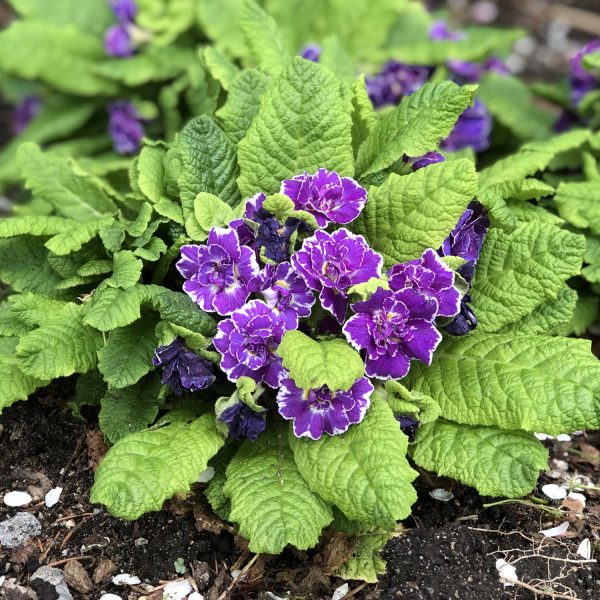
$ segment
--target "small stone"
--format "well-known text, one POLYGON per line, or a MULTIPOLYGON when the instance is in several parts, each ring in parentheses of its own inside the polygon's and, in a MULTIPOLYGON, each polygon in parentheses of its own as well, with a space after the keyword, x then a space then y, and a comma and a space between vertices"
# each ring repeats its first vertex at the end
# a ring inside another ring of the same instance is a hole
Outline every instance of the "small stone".
POLYGON ((21 546, 31 537, 35 537, 41 534, 42 528, 40 521, 31 514, 26 512, 21 512, 12 517, 0 523, 0 545, 8 549, 13 549, 21 546))
POLYGON ((559 537, 565 534, 569 527, 569 522, 567 521, 555 527, 545 530, 540 530, 539 534, 540 533, 547 537, 559 537))
POLYGON ((501 583, 506 587, 514 586, 514 582, 518 581, 518 577, 514 566, 508 563, 503 559, 496 559, 496 567, 498 571, 501 583))
POLYGON ((115 563, 108 559, 102 559, 98 565, 95 569, 93 575, 93 582, 97 585, 103 585, 108 582, 113 575, 118 571, 118 569, 115 563))
POLYGON ((105 593, 107 594, 103 594, 99 599, 100 600, 121 600, 123 599, 119 596, 115 594, 109 593, 105 593))
POLYGON ((197 592, 191 592, 193 593, 189 595, 188 600, 204 600, 204 596, 201 594, 197 592))
POLYGON ((118 586, 137 585, 141 583, 141 581, 138 576, 133 576, 127 573, 122 573, 115 576, 112 579, 113 584, 118 586))
POLYGON ((57 504, 59 500, 62 493, 63 489, 62 487, 57 487, 52 489, 46 493, 45 497, 45 501, 46 507, 50 508, 57 504))
POLYGON ((60 569, 46 566, 42 566, 31 576, 31 585, 39 596, 40 597, 39 589, 47 593, 48 584, 52 586, 58 595, 58 600, 74 600, 65 582, 65 578, 63 573, 60 569), (36 581, 40 581, 41 583, 36 584, 36 581))
POLYGON ((585 538, 579 545, 577 550, 577 554, 587 560, 591 559, 591 543, 589 538, 585 538))
POLYGON ((80 562, 73 560, 66 563, 64 567, 64 575, 66 583, 71 587, 82 594, 89 594, 93 588, 93 584, 88 574, 80 562))
POLYGON ((12 507, 19 507, 28 505, 32 501, 32 497, 29 493, 20 491, 11 491, 5 495, 3 500, 5 505, 12 507))
POLYGON ((332 596, 332 600, 341 600, 349 591, 349 584, 346 583, 341 586, 337 588, 334 592, 332 596))
POLYGON ((149 543, 147 539, 142 537, 141 537, 134 540, 134 544, 136 547, 140 547, 148 544, 149 543))
POLYGON ((454 494, 451 492, 442 488, 437 488, 429 492, 429 494, 433 499, 444 502, 447 502, 454 498, 454 494))
POLYGON ((553 500, 564 500, 567 496, 567 490, 565 487, 554 484, 547 484, 542 487, 542 492, 548 497, 553 500))
POLYGON ((193 589, 190 583, 187 579, 170 582, 164 586, 163 591, 165 596, 165 600, 181 600, 189 595, 193 590, 193 589))
POLYGON ((571 441, 571 436, 567 434, 558 434, 560 435, 556 436, 556 440, 560 442, 567 442, 571 441))

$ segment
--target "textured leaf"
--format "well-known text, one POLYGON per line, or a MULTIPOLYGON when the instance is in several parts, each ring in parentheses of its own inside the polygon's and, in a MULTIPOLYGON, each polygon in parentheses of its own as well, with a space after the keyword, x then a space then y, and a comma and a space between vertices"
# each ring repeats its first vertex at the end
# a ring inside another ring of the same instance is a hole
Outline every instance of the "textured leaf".
POLYGON ((405 154, 411 157, 417 157, 437 148, 440 141, 448 136, 461 113, 469 106, 473 99, 475 86, 460 87, 449 81, 425 84, 419 91, 404 98, 398 107, 387 113, 377 124, 358 152, 356 170, 363 177, 388 168, 405 154))
POLYGON ((269 83, 269 78, 263 73, 255 69, 248 69, 239 73, 232 82, 225 104, 215 113, 224 131, 234 143, 238 143, 245 135, 260 106, 260 98, 267 88, 269 83))
POLYGON ((377 114, 374 109, 366 88, 365 77, 363 74, 353 85, 352 90, 353 94, 352 99, 352 105, 353 109, 352 116, 352 143, 355 156, 357 155, 360 147, 372 132, 377 123, 377 114))
POLYGON ((64 227, 62 232, 55 235, 48 240, 45 245, 54 255, 63 256, 78 251, 87 243, 98 235, 100 231, 112 225, 114 219, 110 218, 96 219, 82 223, 71 221, 68 227, 64 227))
POLYGON ((137 286, 123 290, 106 286, 102 286, 95 291, 90 302, 86 307, 84 318, 84 323, 104 332, 128 325, 140 318, 140 307, 141 303, 140 294, 137 286))
POLYGON ((498 228, 492 228, 486 238, 477 267, 471 292, 478 319, 478 330, 491 333, 508 324, 517 322, 544 301, 556 298, 565 281, 580 272, 586 242, 583 237, 560 229, 552 225, 539 223, 528 223, 507 234, 498 228))
POLYGON ((131 287, 138 283, 141 276, 143 265, 142 261, 136 258, 131 251, 118 251, 113 256, 113 272, 110 278, 106 280, 107 285, 124 289, 131 287))
POLYGON ((76 222, 72 220, 54 216, 36 215, 29 215, 20 217, 4 218, 0 221, 0 238, 8 238, 21 235, 42 236, 50 236, 60 233, 66 229, 72 227, 76 222))
POLYGON ((226 91, 230 92, 233 83, 240 70, 220 49, 213 46, 208 46, 202 50, 201 55, 212 77, 217 80, 226 91))
POLYGON ((592 181, 590 182, 578 182, 568 183, 564 182, 559 185, 554 198, 554 202, 561 217, 570 223, 581 228, 588 228, 595 233, 600 233, 600 181, 592 181))
POLYGON ((364 375, 364 365, 360 355, 343 340, 338 338, 329 340, 316 341, 298 330, 294 330, 286 332, 276 352, 283 358, 283 365, 290 372, 290 376, 298 386, 306 389, 317 388, 326 385, 332 390, 348 390, 358 379, 364 375))
POLYGON ((169 46, 181 34, 193 25, 196 0, 138 0, 139 12, 136 18, 136 24, 152 33, 152 43, 161 46, 169 46))
POLYGON ((164 501, 176 494, 187 492, 191 484, 197 481, 198 476, 206 467, 209 461, 218 451, 225 441, 215 428, 214 416, 207 414, 190 423, 175 422, 162 428, 142 431, 125 437, 110 449, 96 473, 94 486, 91 491, 91 502, 104 504, 113 516, 133 521, 146 512, 161 510, 164 501))
POLYGON ((206 193, 199 193, 194 201, 194 214, 189 216, 186 222, 186 232, 191 239, 197 241, 205 241, 211 228, 227 226, 234 218, 234 213, 231 207, 214 195, 206 193))
POLYGON ((372 533, 360 533, 356 535, 356 545, 351 556, 335 573, 343 579, 364 581, 370 583, 376 583, 379 575, 386 573, 386 563, 380 556, 381 551, 392 536, 392 533, 382 532, 374 532, 372 533))
POLYGON ((28 375, 42 379, 51 379, 76 373, 84 373, 92 369, 96 365, 97 359, 96 354, 102 343, 102 336, 91 328, 85 325, 82 320, 82 306, 69 303, 56 313, 50 314, 39 328, 32 331, 21 338, 16 350, 17 362, 20 369, 28 375))
POLYGON ((391 410, 384 400, 374 394, 371 399, 371 405, 363 421, 357 426, 351 426, 347 432, 336 436, 324 436, 315 441, 295 437, 290 429, 290 442, 299 471, 312 490, 325 500, 335 505, 350 519, 374 527, 378 526, 393 529, 397 520, 405 519, 410 513, 410 507, 416 500, 416 493, 411 484, 418 474, 409 466, 405 456, 409 440, 402 432, 391 410))
POLYGON ((501 430, 494 427, 476 427, 441 420, 419 428, 416 444, 412 448, 412 457, 419 466, 443 476, 450 477, 475 488, 480 494, 489 496, 518 497, 528 494, 535 486, 541 470, 547 469, 548 463, 548 451, 532 434, 521 431, 511 431, 501 430))
POLYGON ((279 554, 288 543, 299 549, 307 549, 317 544, 321 530, 333 520, 331 509, 325 502, 311 491, 297 469, 292 452, 288 444, 286 427, 267 429, 255 442, 246 440, 227 467, 224 491, 231 501, 230 519, 238 523, 240 533, 249 540, 249 550, 259 553, 279 554))
POLYGON ((477 176, 473 163, 465 158, 431 165, 405 176, 390 175, 382 186, 370 188, 368 201, 362 214, 351 226, 354 232, 364 235, 372 248, 382 254, 387 266, 415 258, 427 248, 438 248, 453 228, 477 190, 477 176))
POLYGON ((155 203, 161 202, 166 193, 165 171, 164 162, 166 151, 162 146, 147 145, 142 148, 137 160, 137 184, 141 192, 150 200, 155 203))
POLYGON ((492 425, 511 430, 541 431, 552 435, 600 426, 600 363, 590 351, 590 341, 546 336, 483 334, 476 333, 465 337, 443 340, 437 349, 431 367, 414 363, 404 383, 412 389, 428 394, 440 404, 443 418, 465 424, 478 425, 492 425))
POLYGON ((249 197, 260 191, 275 193, 279 191, 282 180, 296 175, 305 170, 313 172, 322 167, 334 170, 343 175, 353 175, 353 161, 351 135, 351 105, 349 97, 342 94, 340 83, 329 70, 317 64, 296 57, 290 66, 276 77, 261 98, 260 107, 246 135, 239 143, 238 158, 241 171, 239 185, 243 195, 249 197))
POLYGON ((239 173, 233 144, 225 134, 209 116, 201 116, 190 121, 182 131, 178 139, 178 145, 182 167, 182 171, 178 179, 182 202, 184 206, 184 216, 188 215, 196 195, 201 192, 206 192, 216 195, 232 206, 236 204, 241 200, 240 194, 236 186, 236 179, 239 173))
POLYGON ((65 301, 55 299, 51 297, 38 294, 27 293, 16 295, 11 295, 7 300, 13 313, 23 322, 32 327, 40 326, 45 322, 48 316, 61 310, 66 305, 65 301))

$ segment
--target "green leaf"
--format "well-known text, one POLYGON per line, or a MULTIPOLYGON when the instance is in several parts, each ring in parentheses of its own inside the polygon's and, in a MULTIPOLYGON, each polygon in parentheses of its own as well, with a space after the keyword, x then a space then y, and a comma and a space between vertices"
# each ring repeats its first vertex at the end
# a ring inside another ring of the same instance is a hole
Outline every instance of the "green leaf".
POLYGON ((411 416, 423 424, 436 421, 440 415, 440 408, 438 403, 428 395, 408 389, 397 381, 391 380, 385 382, 383 388, 378 387, 376 393, 382 396, 386 401, 392 410, 395 417, 404 416, 411 416))
POLYGON ((21 235, 42 236, 50 236, 61 233, 67 228, 73 227, 76 222, 72 220, 54 216, 36 215, 25 216, 0 219, 0 238, 8 238, 21 235))
POLYGON ((29 332, 32 329, 14 313, 6 303, 2 303, 0 306, 0 337, 20 337, 29 332))
POLYGON ((261 96, 268 87, 270 81, 267 75, 255 69, 248 69, 239 73, 232 82, 225 104, 215 113, 224 131, 233 142, 237 144, 245 135, 259 109, 261 96))
POLYGON ((140 310, 141 300, 138 285, 124 290, 106 286, 102 286, 95 290, 90 303, 86 305, 84 323, 101 331, 105 332, 128 325, 139 319, 141 315, 140 310))
POLYGON ((116 207, 111 199, 107 195, 102 185, 96 177, 90 176, 77 169, 74 161, 62 158, 47 152, 43 152, 36 144, 26 143, 21 146, 18 153, 18 159, 25 182, 25 186, 32 191, 34 195, 50 203, 58 214, 62 216, 82 221, 98 218, 116 212, 116 207))
POLYGON ((200 116, 189 122, 179 135, 178 146, 182 167, 178 180, 185 216, 191 212, 193 202, 199 192, 206 192, 216 195, 232 206, 236 205, 241 198, 236 185, 236 179, 239 173, 233 144, 225 134, 209 116, 200 116))
POLYGON ((77 379, 75 395, 67 404, 74 416, 79 419, 86 421, 80 410, 85 406, 99 406, 102 399, 106 393, 107 387, 105 382, 103 381, 102 376, 97 370, 93 370, 81 375, 77 379))
POLYGON ((344 95, 337 79, 329 70, 317 64, 296 57, 290 66, 276 77, 261 98, 260 108, 245 136, 239 143, 238 158, 241 173, 238 183, 243 195, 249 197, 260 191, 275 193, 279 191, 282 180, 297 175, 303 171, 314 172, 321 167, 336 171, 342 175, 353 175, 353 162, 351 132, 351 104, 348 95, 344 95))
POLYGON ((127 223, 125 227, 126 232, 133 237, 137 238, 143 235, 149 227, 152 220, 153 209, 151 204, 147 202, 143 202, 140 206, 135 208, 138 212, 135 219, 127 223))
POLYGON ((561 217, 570 223, 581 228, 588 228, 595 233, 600 233, 600 181, 585 182, 561 183, 558 188, 554 198, 554 202, 561 217))
POLYGON ((251 56, 261 70, 271 75, 275 75, 290 62, 290 58, 283 43, 275 22, 254 0, 244 0, 239 8, 236 18, 236 22, 244 34, 251 56))
POLYGON ((108 440, 113 444, 133 433, 146 429, 156 418, 162 400, 161 395, 162 385, 158 378, 151 378, 136 385, 122 389, 109 389, 101 400, 101 408, 98 416, 100 428, 108 440))
POLYGON ((585 246, 585 239, 555 226, 541 223, 528 223, 507 234, 498 228, 492 228, 487 235, 477 266, 471 292, 478 319, 478 331, 493 332, 508 324, 517 322, 544 301, 556 298, 565 281, 580 272, 585 246))
POLYGON ((61 310, 67 303, 61 300, 39 294, 27 293, 16 295, 11 295, 7 300, 13 313, 23 322, 32 327, 36 327, 44 324, 48 316, 61 310))
POLYGON ((116 329, 110 333, 105 346, 98 351, 98 368, 110 387, 120 389, 135 384, 152 369, 152 358, 157 345, 157 340, 155 335, 156 319, 148 318, 143 318, 123 328, 116 329))
POLYGON ((445 339, 436 350, 431 366, 414 363, 404 383, 410 388, 429 395, 439 403, 444 418, 464 424, 497 426, 503 429, 548 433, 552 435, 600 426, 600 363, 590 351, 590 341, 546 336, 478 333, 459 338, 445 339))
POLYGON ((413 460, 420 466, 439 475, 450 477, 475 488, 480 494, 488 496, 519 497, 528 494, 535 486, 541 470, 547 469, 548 463, 548 451, 532 434, 521 431, 511 431, 501 430, 494 427, 476 427, 441 420, 420 427, 412 453, 413 460))
POLYGON ((380 556, 381 551, 392 536, 392 533, 386 532, 374 532, 368 533, 361 532, 356 535, 356 545, 351 556, 336 572, 339 577, 349 580, 358 580, 370 583, 377 583, 379 575, 385 574, 386 570, 386 563, 380 556))
POLYGON ((362 178, 388 168, 404 154, 411 157, 417 157, 437 148, 440 141, 448 136, 461 113, 473 102, 475 86, 460 87, 449 81, 443 82, 426 84, 418 91, 404 98, 398 107, 388 112, 377 124, 358 152, 356 169, 362 178))
POLYGON ((276 219, 284 224, 288 218, 294 218, 304 222, 313 230, 319 229, 318 223, 313 214, 303 210, 296 210, 293 200, 284 194, 276 193, 266 197, 263 203, 263 208, 274 215, 276 219))
POLYGON ((368 201, 361 215, 351 226, 352 230, 365 236, 371 247, 383 255, 387 266, 419 257, 426 248, 438 248, 453 228, 477 190, 477 176, 473 163, 465 158, 432 165, 405 176, 391 174, 382 186, 370 188, 368 201))
POLYGON ((110 278, 105 281, 108 286, 126 289, 131 287, 138 283, 141 276, 143 266, 143 262, 135 257, 132 251, 125 250, 117 252, 113 255, 113 272, 110 278))
POLYGON ((231 93, 232 86, 238 74, 240 74, 240 70, 220 49, 213 46, 207 46, 201 51, 201 55, 212 77, 218 81, 225 90, 231 93))
POLYGON ((278 554, 289 544, 299 549, 307 549, 316 545, 322 529, 331 522, 333 518, 330 507, 320 498, 311 491, 297 469, 292 452, 288 444, 286 428, 268 429, 255 442, 245 441, 227 467, 224 492, 231 500, 230 520, 238 523, 240 533, 249 540, 249 548, 252 552, 278 554))
POLYGON ((155 145, 145 145, 142 149, 137 160, 137 185, 142 193, 155 204, 161 202, 166 194, 165 169, 164 164, 166 150, 163 146, 155 145))
POLYGON ((363 143, 370 135, 374 129, 377 123, 377 114, 374 109, 366 88, 364 73, 352 86, 352 106, 353 110, 352 115, 352 140, 354 155, 358 154, 359 149, 363 143))
POLYGON ((376 395, 372 395, 370 408, 359 426, 351 426, 347 432, 336 436, 323 436, 317 441, 294 437, 290 429, 290 442, 298 469, 312 491, 341 510, 347 518, 375 527, 393 529, 397 520, 405 519, 410 513, 410 507, 416 500, 416 493, 411 484, 418 474, 409 466, 406 457, 408 438, 402 433, 389 405, 376 395))
POLYGON ((0 340, 0 379, 3 383, 0 387, 0 414, 3 409, 8 407, 18 400, 26 400, 30 394, 38 388, 48 384, 50 380, 41 380, 26 374, 21 371, 15 356, 15 350, 18 343, 18 338, 8 337, 2 337, 0 340))
POLYGON ((356 78, 354 64, 352 58, 337 36, 333 35, 324 39, 321 46, 322 51, 319 63, 328 68, 337 76, 339 80, 352 84, 356 78))
POLYGON ((82 316, 82 306, 69 303, 59 311, 49 315, 40 327, 30 332, 21 338, 16 350, 17 362, 20 369, 28 375, 41 379, 51 379, 76 373, 84 373, 94 368, 97 362, 97 352, 102 342, 102 336, 91 328, 83 323, 82 316))
POLYGON ((307 389, 316 388, 326 385, 333 391, 340 390, 348 390, 358 379, 364 375, 364 364, 359 354, 343 340, 338 338, 327 340, 318 341, 297 330, 286 332, 277 350, 277 354, 283 358, 283 365, 290 373, 291 377, 299 387, 307 389))
POLYGON ((151 33, 152 42, 158 46, 170 46, 178 36, 190 28, 194 22, 195 0, 138 0, 139 12, 136 18, 136 24, 151 33))
POLYGON ((209 465, 215 469, 214 475, 203 492, 211 507, 217 516, 226 521, 230 520, 229 516, 231 508, 230 500, 225 494, 223 490, 226 480, 226 468, 230 461, 236 453, 238 445, 230 444, 223 447, 215 457, 210 461, 209 465))
POLYGON ((187 492, 191 484, 197 481, 199 474, 206 469, 208 461, 216 454, 225 441, 215 428, 214 416, 207 414, 190 423, 175 422, 159 429, 151 429, 132 434, 119 441, 110 449, 96 473, 94 486, 91 491, 91 503, 103 503, 113 516, 133 521, 146 512, 161 510, 164 501, 176 494, 187 492))
POLYGON ((97 236, 99 232, 112 225, 113 219, 110 217, 102 219, 95 219, 81 224, 71 220, 68 227, 64 227, 62 232, 55 235, 48 240, 45 245, 52 253, 58 256, 62 256, 70 254, 79 250, 91 240, 97 236))
POLYGON ((197 241, 205 241, 211 228, 226 226, 234 217, 234 213, 230 206, 214 195, 207 193, 199 193, 194 200, 194 212, 188 219, 186 223, 186 231, 191 239, 197 241))

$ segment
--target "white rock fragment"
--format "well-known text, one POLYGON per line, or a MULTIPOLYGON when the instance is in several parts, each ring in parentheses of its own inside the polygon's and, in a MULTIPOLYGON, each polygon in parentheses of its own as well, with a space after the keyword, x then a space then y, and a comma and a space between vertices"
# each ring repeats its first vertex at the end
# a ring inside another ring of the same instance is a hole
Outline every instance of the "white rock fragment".
POLYGON ((48 583, 54 587, 57 595, 58 595, 57 600, 74 600, 65 582, 65 579, 63 571, 57 568, 47 566, 43 566, 38 568, 31 577, 31 581, 38 579, 48 583))
POLYGON ((62 493, 63 489, 62 487, 58 487, 52 489, 46 493, 45 498, 45 503, 46 507, 50 508, 56 505, 58 502, 62 493))
POLYGON ((558 459, 553 459, 553 462, 556 468, 557 469, 563 471, 568 471, 569 467, 568 463, 566 461, 558 459))
POLYGON ((500 580, 505 587, 509 587, 514 586, 514 582, 518 581, 518 576, 517 576, 515 567, 503 559, 496 559, 496 568, 499 574, 500 580))
POLYGON ((193 593, 189 595, 188 600, 204 600, 204 596, 198 592, 196 592, 194 591, 193 593))
POLYGON ((138 576, 133 576, 127 573, 122 573, 113 577, 112 580, 113 584, 119 586, 137 585, 141 583, 141 581, 138 576))
POLYGON ((4 504, 10 507, 18 507, 25 506, 31 503, 32 499, 31 495, 26 492, 18 491, 11 491, 4 496, 4 504))
POLYGON ((589 538, 585 538, 579 545, 576 553, 580 556, 587 560, 591 559, 591 543, 589 538))
POLYGON ((553 437, 547 434, 543 433, 534 433, 534 435, 538 440, 543 441, 549 440, 553 439, 553 437))
POLYGON ((231 571, 231 576, 233 579, 237 579, 241 573, 242 571, 238 569, 231 571))
POLYGON ((199 483, 206 483, 210 481, 214 477, 215 473, 215 469, 213 467, 209 467, 199 475, 198 480, 199 483))
POLYGON ((586 504, 586 499, 585 495, 582 494, 577 492, 572 492, 568 494, 567 498, 577 501, 581 502, 583 505, 584 508, 586 504))
POLYGON ((542 487, 542 492, 548 497, 553 500, 564 500, 567 496, 567 490, 564 486, 560 486, 556 484, 547 484, 542 487))
POLYGON ((559 537, 565 534, 569 527, 569 523, 570 522, 566 521, 555 527, 545 530, 541 530, 538 532, 542 534, 546 537, 559 537))
POLYGON ((447 502, 454 498, 454 494, 451 492, 442 488, 437 488, 429 492, 429 494, 433 499, 444 502, 447 502))
POLYGON ((567 442, 571 441, 571 436, 567 434, 558 434, 560 435, 556 436, 556 440, 560 442, 567 442))
POLYGON ((21 546, 31 537, 35 537, 41 534, 42 528, 40 521, 30 513, 26 512, 19 512, 13 517, 0 522, 0 545, 7 549, 14 549, 21 546))
POLYGON ((187 597, 193 590, 193 589, 190 583, 186 578, 181 580, 173 581, 166 584, 163 590, 164 594, 163 598, 166 600, 181 600, 187 597))
POLYGON ((105 593, 107 594, 103 594, 99 599, 100 600, 121 600, 123 599, 119 596, 115 594, 109 593, 105 593))
POLYGON ((268 591, 266 592, 265 593, 265 597, 269 600, 287 600, 287 599, 276 595, 273 593, 269 591, 268 591))
POLYGON ((336 589, 333 594, 331 600, 341 600, 349 591, 349 584, 346 583, 336 589))
POLYGON ((2 584, 3 586, 5 580, 5 576, 0 576, 0 587, 2 587, 2 584))

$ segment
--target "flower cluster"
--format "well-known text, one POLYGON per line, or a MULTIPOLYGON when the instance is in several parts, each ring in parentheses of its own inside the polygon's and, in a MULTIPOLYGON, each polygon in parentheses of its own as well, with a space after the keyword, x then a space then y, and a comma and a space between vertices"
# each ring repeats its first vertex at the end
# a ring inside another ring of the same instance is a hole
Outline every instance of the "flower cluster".
POLYGON ((136 52, 137 46, 147 39, 147 33, 136 26, 135 21, 138 10, 135 0, 109 0, 110 6, 118 23, 110 27, 105 33, 104 42, 105 53, 109 56, 124 58, 132 56, 136 52))
MULTIPOLYGON (((486 226, 476 207, 471 207, 439 251, 429 248, 420 257, 391 267, 384 275, 382 256, 370 248, 365 238, 344 227, 358 217, 367 203, 367 192, 354 180, 323 168, 312 174, 306 172, 282 182, 280 193, 291 199, 295 212, 287 212, 283 223, 269 209, 271 202, 263 192, 246 201, 243 216, 232 221, 227 228, 212 228, 205 244, 183 246, 177 268, 185 280, 182 288, 202 309, 222 316, 212 343, 220 356, 220 367, 230 381, 241 383, 245 377, 276 391, 276 404, 281 417, 292 421, 295 436, 312 438, 340 434, 364 418, 374 387, 370 379, 400 379, 408 373, 412 359, 429 364, 442 336, 436 326, 436 318, 455 319, 461 310, 462 297, 456 286, 456 273, 440 258, 445 254, 464 256, 473 269, 482 240, 477 237, 486 226), (297 329, 345 338, 364 359, 366 376, 358 378, 349 389, 331 389, 326 385, 311 389, 300 388, 284 366, 278 350, 286 332, 297 329), (379 280, 382 284, 365 300, 353 302, 354 286, 379 280), (314 230, 305 223, 312 222, 314 230)), ((234 400, 218 413, 218 419, 227 425, 230 437, 255 439, 265 426, 265 414, 234 400)), ((444 159, 433 151, 421 157, 404 159, 416 170, 444 159)))
POLYGON ((111 103, 108 107, 109 119, 108 131, 113 143, 114 150, 118 153, 124 155, 131 154, 135 154, 139 150, 144 133, 143 121, 135 106, 131 102, 123 100, 119 100, 111 103))

